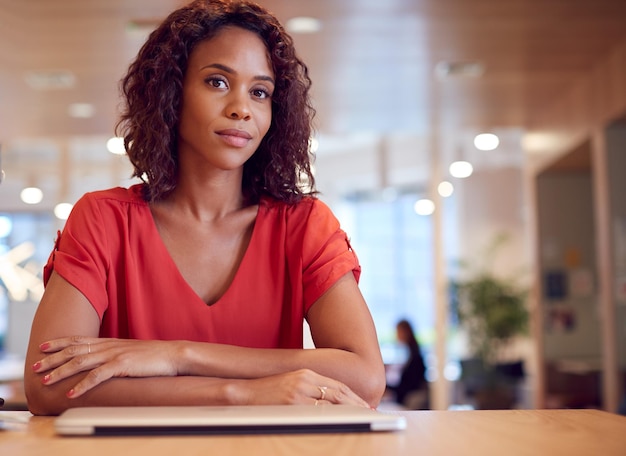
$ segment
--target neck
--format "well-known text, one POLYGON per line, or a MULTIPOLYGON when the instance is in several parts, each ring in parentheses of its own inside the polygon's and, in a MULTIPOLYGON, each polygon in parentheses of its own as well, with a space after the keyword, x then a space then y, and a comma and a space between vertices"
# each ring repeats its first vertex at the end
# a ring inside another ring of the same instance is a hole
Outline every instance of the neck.
POLYGON ((241 178, 234 176, 223 176, 219 179, 194 179, 194 176, 187 176, 180 180, 176 188, 164 203, 168 206, 168 209, 201 221, 208 221, 220 219, 247 206, 247 204, 241 189, 241 178))

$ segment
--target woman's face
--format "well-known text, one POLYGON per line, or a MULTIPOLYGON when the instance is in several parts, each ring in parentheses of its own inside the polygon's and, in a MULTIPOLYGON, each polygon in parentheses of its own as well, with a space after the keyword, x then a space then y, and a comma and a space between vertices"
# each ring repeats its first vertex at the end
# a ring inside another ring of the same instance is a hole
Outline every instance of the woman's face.
POLYGON ((270 127, 272 116, 272 95, 274 88, 274 75, 265 44, 256 33, 237 27, 225 27, 212 38, 198 43, 191 52, 183 82, 182 99, 179 127, 178 154, 182 170, 187 162, 192 169, 205 166, 218 170, 241 169, 246 161, 252 156, 270 127))
POLYGON ((398 341, 404 344, 407 344, 409 339, 409 335, 407 334, 407 330, 402 326, 397 326, 396 329, 396 337, 398 341))

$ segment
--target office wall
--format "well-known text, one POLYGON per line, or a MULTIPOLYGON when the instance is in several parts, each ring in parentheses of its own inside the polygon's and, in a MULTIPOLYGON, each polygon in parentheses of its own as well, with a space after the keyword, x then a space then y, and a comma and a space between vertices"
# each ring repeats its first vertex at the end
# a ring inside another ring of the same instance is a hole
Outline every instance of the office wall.
MULTIPOLYGON (((604 409, 615 412, 624 388, 620 383, 616 351, 625 350, 617 347, 618 338, 612 326, 619 315, 624 313, 622 308, 616 309, 614 301, 613 266, 612 261, 614 240, 612 235, 608 182, 615 179, 610 173, 618 173, 617 180, 623 180, 624 168, 618 169, 609 164, 610 158, 606 147, 609 142, 606 136, 606 127, 626 115, 626 39, 616 46, 572 86, 547 104, 540 114, 529 120, 529 126, 524 143, 525 150, 532 158, 527 169, 528 188, 537 195, 536 183, 537 177, 559 159, 587 142, 591 142, 594 202, 595 239, 598 276, 597 281, 600 318, 606 323, 601 334, 601 343, 603 351, 602 374, 604 409)), ((544 327, 545 323, 539 311, 533 320, 535 347, 540 367, 543 361, 544 327)), ((546 405, 545 388, 546 384, 544 372, 538 372, 535 402, 539 408, 546 405)), ((535 220, 532 225, 536 256, 540 258, 542 249, 541 240, 537 232, 538 225, 535 220)), ((541 276, 537 275, 531 307, 541 309, 539 290, 541 276)), ((537 198, 533 198, 533 217, 538 217, 537 198)))
POLYGON ((540 221, 539 233, 541 256, 539 260, 542 284, 541 309, 543 313, 544 333, 543 353, 547 362, 569 358, 600 358, 601 354, 599 311, 597 293, 596 257, 594 240, 595 234, 591 176, 589 172, 547 174, 538 178, 538 217, 540 221), (580 284, 581 279, 592 281, 580 284), (562 288, 557 282, 562 278, 562 288))
POLYGON ((606 143, 609 166, 610 192, 611 197, 612 235, 614 247, 613 252, 613 260, 615 272, 615 294, 616 316, 615 320, 617 341, 616 339, 618 362, 622 369, 626 371, 626 198, 623 197, 626 193, 626 123, 617 123, 606 129, 606 143))
POLYGON ((528 282, 528 274, 530 266, 530 245, 526 237, 527 207, 524 199, 522 170, 518 167, 505 167, 507 168, 478 170, 471 176, 458 184, 458 217, 459 223, 457 229, 460 239, 460 256, 470 260, 474 259, 478 264, 485 253, 485 248, 500 234, 506 234, 510 238, 502 248, 502 252, 494 258, 493 269, 503 275, 516 275, 528 282))

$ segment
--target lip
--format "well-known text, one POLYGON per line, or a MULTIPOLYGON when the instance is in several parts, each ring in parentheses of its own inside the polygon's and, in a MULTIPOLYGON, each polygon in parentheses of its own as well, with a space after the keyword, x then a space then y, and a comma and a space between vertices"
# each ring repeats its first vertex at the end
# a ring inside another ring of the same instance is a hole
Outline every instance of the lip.
POLYGON ((249 140, 253 137, 247 132, 243 130, 233 129, 224 129, 226 130, 221 130, 216 132, 218 135, 223 136, 230 136, 247 139, 249 140))
POLYGON ((228 147, 241 148, 245 148, 253 137, 247 132, 243 130, 233 129, 226 129, 215 132, 228 147))

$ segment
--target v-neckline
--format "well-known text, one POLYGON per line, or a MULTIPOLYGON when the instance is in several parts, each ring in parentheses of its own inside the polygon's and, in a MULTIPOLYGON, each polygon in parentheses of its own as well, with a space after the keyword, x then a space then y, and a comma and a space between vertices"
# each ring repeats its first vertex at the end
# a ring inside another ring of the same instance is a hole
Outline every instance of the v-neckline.
POLYGON ((159 230, 153 213, 149 203, 146 204, 147 215, 150 219, 151 223, 151 228, 153 235, 157 240, 156 243, 162 251, 162 255, 169 264, 169 268, 174 270, 179 282, 180 281, 204 308, 214 308, 225 299, 238 280, 241 271, 247 261, 251 247, 256 241, 259 219, 263 212, 261 208, 263 207, 262 197, 257 206, 257 211, 254 220, 251 234, 244 253, 229 284, 223 294, 217 298, 214 302, 208 303, 198 294, 183 275, 180 270, 169 251, 163 239, 159 230))

